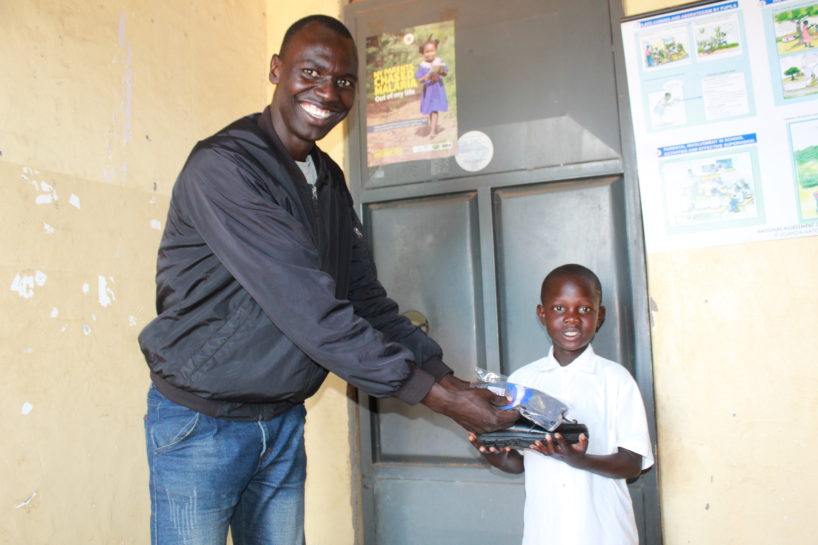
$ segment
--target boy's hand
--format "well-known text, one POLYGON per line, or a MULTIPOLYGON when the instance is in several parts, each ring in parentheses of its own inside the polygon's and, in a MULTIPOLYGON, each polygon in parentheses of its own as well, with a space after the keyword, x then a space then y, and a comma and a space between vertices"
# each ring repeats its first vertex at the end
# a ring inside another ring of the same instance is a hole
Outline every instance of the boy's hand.
POLYGON ((504 447, 500 448, 494 447, 487 447, 478 443, 475 433, 470 433, 468 439, 481 453, 486 460, 494 466, 506 472, 518 474, 524 472, 524 467, 523 456, 518 452, 510 447, 504 447))
POLYGON ((511 447, 506 447, 498 448, 493 446, 487 447, 477 442, 477 436, 473 433, 469 433, 468 438, 472 445, 480 451, 486 458, 490 459, 495 456, 501 458, 511 451, 511 447))
POLYGON ((585 455, 588 445, 588 441, 587 437, 584 433, 580 435, 578 443, 572 444, 568 443, 560 433, 554 434, 547 434, 545 441, 536 441, 530 448, 542 454, 564 462, 573 467, 581 467, 585 459, 585 455))

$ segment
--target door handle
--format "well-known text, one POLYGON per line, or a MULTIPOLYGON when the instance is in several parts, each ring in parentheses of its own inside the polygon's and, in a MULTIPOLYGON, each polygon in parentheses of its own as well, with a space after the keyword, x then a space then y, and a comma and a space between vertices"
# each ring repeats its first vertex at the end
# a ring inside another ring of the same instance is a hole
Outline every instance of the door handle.
POLYGON ((429 320, 424 314, 419 311, 415 310, 408 310, 402 314, 414 325, 421 329, 424 333, 429 334, 429 320))

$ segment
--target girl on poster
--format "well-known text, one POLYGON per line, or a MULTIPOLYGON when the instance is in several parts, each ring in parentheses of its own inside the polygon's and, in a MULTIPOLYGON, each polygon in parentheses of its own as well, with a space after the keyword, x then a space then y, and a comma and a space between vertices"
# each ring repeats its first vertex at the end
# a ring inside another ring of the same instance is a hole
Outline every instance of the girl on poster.
POLYGON ((437 56, 439 41, 431 36, 419 46, 419 51, 424 58, 419 64, 415 76, 416 80, 423 86, 420 104, 420 113, 429 116, 429 136, 433 137, 443 130, 438 124, 438 113, 449 109, 442 77, 448 73, 448 68, 445 62, 437 56))

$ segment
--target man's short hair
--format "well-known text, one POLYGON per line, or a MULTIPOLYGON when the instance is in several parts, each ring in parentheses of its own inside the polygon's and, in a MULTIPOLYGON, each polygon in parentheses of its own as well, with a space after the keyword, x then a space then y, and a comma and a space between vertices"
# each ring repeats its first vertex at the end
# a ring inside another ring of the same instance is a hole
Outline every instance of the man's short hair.
POLYGON ((352 40, 353 38, 349 30, 342 22, 335 18, 330 16, 319 14, 314 14, 302 18, 293 23, 286 32, 282 41, 279 51, 279 56, 283 56, 291 40, 298 32, 306 26, 312 23, 319 24, 343 36, 352 40))

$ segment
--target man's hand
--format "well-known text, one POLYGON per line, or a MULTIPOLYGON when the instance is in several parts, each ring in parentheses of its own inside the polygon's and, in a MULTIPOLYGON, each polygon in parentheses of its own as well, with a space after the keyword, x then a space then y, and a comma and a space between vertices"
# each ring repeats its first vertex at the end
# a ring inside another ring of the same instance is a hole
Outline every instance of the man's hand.
POLYGON ((486 389, 464 387, 465 383, 455 377, 446 377, 439 383, 435 383, 430 391, 420 402, 434 411, 445 415, 451 418, 466 430, 475 434, 499 430, 510 426, 519 418, 519 414, 516 410, 502 411, 495 407, 507 405, 508 401, 504 396, 498 396, 486 389))

